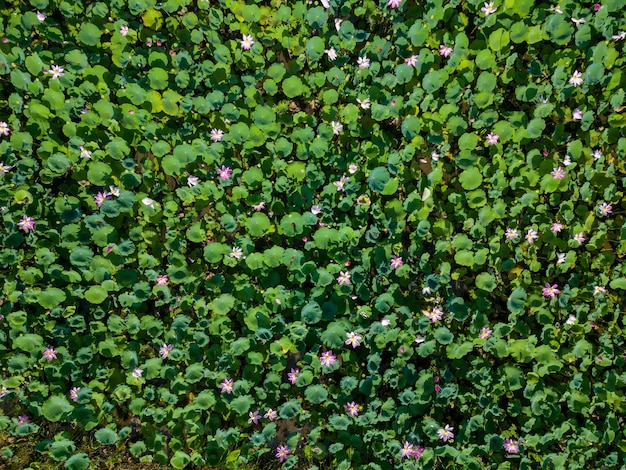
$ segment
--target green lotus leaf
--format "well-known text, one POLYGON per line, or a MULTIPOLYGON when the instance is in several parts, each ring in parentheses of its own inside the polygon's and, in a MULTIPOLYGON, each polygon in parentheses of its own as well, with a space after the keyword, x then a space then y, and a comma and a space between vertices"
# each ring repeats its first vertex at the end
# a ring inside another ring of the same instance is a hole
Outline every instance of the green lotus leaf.
POLYGON ((446 345, 452 343, 454 336, 447 327, 440 327, 434 330, 434 335, 435 339, 441 344, 446 345))
POLYGON ((100 304, 106 300, 109 295, 106 289, 100 286, 91 286, 85 291, 84 296, 87 301, 93 304, 100 304))
POLYGON ((302 95, 305 91, 305 86, 299 77, 294 75, 282 81, 282 85, 283 93, 289 98, 293 98, 302 95))
POLYGON ((107 163, 101 162, 90 162, 88 165, 87 177, 90 183, 97 186, 104 186, 110 181, 110 177, 112 172, 112 168, 107 163))
POLYGON ((519 313, 524 310, 526 304, 527 296, 526 292, 524 288, 520 286, 513 290, 507 301, 507 306, 510 312, 515 313, 513 314, 519 313))
POLYGON ((241 416, 247 414, 250 408, 254 402, 254 399, 249 395, 242 395, 244 396, 239 396, 233 399, 229 404, 229 408, 237 412, 241 416))
POLYGON ((309 385, 305 390, 305 396, 306 400, 313 404, 319 404, 324 402, 328 398, 328 393, 326 389, 321 385, 309 385))
POLYGON ((62 461, 68 459, 76 449, 76 447, 73 441, 65 439, 61 439, 52 443, 48 451, 50 455, 54 460, 58 461, 62 461))
POLYGON ((89 468, 90 460, 86 453, 79 453, 71 456, 65 463, 64 468, 67 470, 85 470, 89 468))
POLYGON ((329 429, 332 429, 338 431, 346 431, 351 423, 349 419, 345 416, 341 416, 336 414, 334 414, 329 417, 328 424, 329 429))
POLYGON ((377 192, 382 192, 390 177, 389 171, 384 167, 378 167, 372 170, 368 178, 368 184, 371 190, 377 192))
POLYGON ((187 239, 195 243, 202 243, 207 239, 207 235, 206 230, 204 230, 201 222, 196 222, 190 226, 186 233, 187 239))
POLYGON ((307 41, 306 46, 306 53, 310 60, 314 62, 319 61, 322 57, 324 53, 325 47, 324 40, 318 36, 314 36, 307 41))
POLYGON ((109 428, 102 428, 95 432, 94 436, 99 444, 104 445, 113 445, 118 441, 118 437, 117 433, 113 430, 109 428))
POLYGON ((74 408, 64 396, 54 395, 47 399, 43 404, 41 408, 43 416, 48 420, 54 422, 60 421, 74 410, 74 408))
POLYGON ((173 456, 171 457, 170 462, 173 468, 178 469, 183 469, 187 467, 191 461, 191 459, 189 455, 181 451, 175 451, 173 456))
POLYGON ((528 124, 527 129, 528 136, 531 138, 538 138, 542 136, 542 134, 546 127, 545 121, 540 118, 536 118, 531 120, 528 124))
POLYGON ((153 90, 164 90, 168 87, 169 75, 165 70, 159 67, 154 67, 149 70, 147 75, 150 86, 153 90))
MULTIPOLYGON (((29 74, 25 72, 15 69, 17 70, 12 70, 10 74, 11 78, 11 82, 17 89, 27 91, 31 82, 31 78, 29 74)), ((43 119, 46 118, 41 116, 42 112, 36 112, 33 110, 31 110, 31 117, 43 119)), ((49 115, 49 110, 48 113, 43 112, 44 115, 49 115)))
POLYGON ((81 267, 85 267, 89 266, 93 258, 94 254, 90 248, 86 247, 78 247, 71 251, 70 260, 73 265, 81 267))
POLYGON ((482 72, 479 76, 477 82, 477 89, 482 92, 489 92, 489 93, 493 92, 497 84, 497 79, 495 75, 491 73, 487 72, 482 72))
POLYGON ((298 235, 302 233, 304 229, 305 222, 301 214, 292 212, 288 214, 281 219, 280 226, 282 231, 288 236, 292 237, 298 235))
POLYGON ((323 27, 327 23, 328 19, 328 15, 323 8, 318 6, 308 10, 306 15, 306 19, 310 26, 314 29, 319 29, 323 27))
POLYGON ((302 308, 301 315, 303 321, 308 324, 315 324, 319 322, 322 318, 322 310, 319 304, 315 301, 311 301, 302 308))
POLYGON ((270 229, 271 223, 269 217, 263 213, 257 212, 251 217, 247 219, 245 225, 246 229, 250 236, 255 237, 259 237, 264 235, 270 229))
POLYGON ((481 172, 477 168, 473 167, 463 171, 459 176, 459 180, 463 189, 468 190, 473 190, 481 186, 483 179, 481 172))
POLYGON ((479 274, 476 278, 476 285, 478 288, 488 292, 492 292, 497 286, 496 278, 490 273, 483 273, 485 272, 479 274))
POLYGON ((17 337, 13 340, 12 345, 14 349, 19 349, 27 352, 32 353, 39 350, 43 348, 43 338, 37 334, 33 334, 29 333, 17 337))
POLYGON ((49 158, 47 162, 47 166, 53 173, 57 175, 61 175, 65 173, 71 166, 71 161, 65 156, 61 154, 56 154, 49 158))
POLYGON ((212 408, 216 404, 216 400, 215 396, 213 392, 209 390, 203 390, 196 396, 192 404, 203 410, 207 410, 212 408))
POLYGON ((217 315, 225 315, 234 307, 235 303, 235 299, 232 295, 228 294, 222 294, 212 301, 209 306, 217 315))
POLYGON ((570 41, 572 35, 574 34, 575 30, 572 22, 568 21, 568 19, 559 14, 554 14, 549 16, 545 24, 545 31, 551 41, 560 46, 565 45, 570 41))
POLYGON ((62 303, 66 300, 66 295, 64 291, 58 288, 50 287, 39 293, 37 297, 37 302, 43 307, 47 309, 52 309, 56 307, 62 303))
POLYGON ((488 42, 491 50, 498 52, 507 47, 510 41, 510 36, 508 31, 502 28, 501 28, 494 31, 490 34, 488 42))
POLYGON ((434 70, 427 73, 424 77, 422 83, 424 90, 428 93, 433 93, 445 85, 449 77, 448 73, 445 70, 442 69, 438 70, 434 70))
POLYGON ((88 46, 96 46, 100 43, 101 33, 99 28, 95 25, 91 23, 83 23, 80 28, 80 31, 77 37, 78 37, 79 42, 88 46))
POLYGON ((412 25, 408 32, 408 36, 410 40, 412 45, 416 47, 421 45, 425 43, 428 38, 430 31, 428 25, 421 20, 416 20, 412 25))

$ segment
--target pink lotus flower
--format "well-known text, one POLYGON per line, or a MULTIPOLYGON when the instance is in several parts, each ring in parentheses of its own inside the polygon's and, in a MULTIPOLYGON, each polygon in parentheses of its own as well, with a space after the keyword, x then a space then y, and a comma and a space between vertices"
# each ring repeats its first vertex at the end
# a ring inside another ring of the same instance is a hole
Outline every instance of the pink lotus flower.
POLYGON ((455 435, 452 431, 455 429, 449 425, 447 425, 443 428, 438 430, 437 433, 441 440, 442 439, 445 443, 449 440, 454 438, 455 435))
POLYGON ((296 382, 300 371, 298 368, 292 368, 290 372, 287 374, 288 380, 292 385, 295 385, 296 382))
POLYGON ((240 40, 241 47, 242 49, 247 51, 251 49, 251 48, 255 43, 255 42, 252 35, 243 35, 241 42, 240 40))
POLYGON ((251 424, 258 424, 259 419, 261 418, 259 409, 253 412, 249 412, 249 416, 248 423, 251 424))
POLYGON ((442 311, 439 307, 435 306, 431 311, 423 311, 424 314, 430 319, 432 323, 436 323, 436 322, 441 320, 443 316, 443 312, 442 311))
POLYGON ((355 332, 348 332, 350 333, 346 333, 347 339, 348 338, 345 342, 346 345, 352 345, 353 349, 361 345, 360 341, 362 340, 362 336, 358 334, 355 332))
POLYGON ((600 211, 601 215, 606 217, 607 216, 612 213, 612 205, 605 203, 603 203, 598 206, 598 210, 600 211))
POLYGON ((221 393, 223 393, 232 394, 233 390, 233 379, 225 379, 220 383, 221 393))
POLYGON ((289 449, 286 445, 282 445, 277 447, 277 451, 276 456, 279 460, 281 463, 287 460, 290 453, 289 449))
POLYGON ((349 182, 350 180, 349 178, 344 175, 344 176, 341 177, 339 181, 336 181, 333 183, 336 187, 338 192, 339 191, 345 191, 345 184, 349 182))
POLYGON ((412 55, 411 57, 407 58, 405 58, 405 63, 409 66, 415 67, 417 63, 418 60, 418 56, 416 55, 412 55))
POLYGON ((142 369, 138 367, 135 367, 132 373, 133 378, 137 379, 141 378, 144 371, 143 370, 143 369, 142 369))
POLYGON ((507 228, 505 232, 505 238, 510 241, 511 241, 519 237, 519 234, 517 229, 507 228))
POLYGON ((529 244, 533 244, 535 240, 539 238, 538 232, 532 229, 528 229, 527 233, 525 236, 525 238, 529 244))
POLYGON ((17 424, 20 426, 31 422, 29 417, 26 415, 21 415, 19 416, 18 417, 17 424))
POLYGON ((390 264, 392 268, 397 269, 404 265, 402 257, 398 256, 394 256, 391 260, 390 264))
POLYGON ((276 411, 270 408, 269 408, 267 412, 263 416, 271 421, 272 421, 277 418, 278 415, 276 411))
POLYGON ((545 286, 542 291, 542 295, 545 297, 555 298, 557 295, 561 293, 561 292, 558 288, 557 284, 552 285, 552 286, 548 283, 546 283, 545 286))
POLYGON ((10 133, 10 129, 7 123, 3 121, 0 121, 0 135, 8 136, 10 133))
POLYGON ((360 410, 360 406, 354 402, 350 402, 345 405, 346 407, 347 412, 352 416, 358 416, 360 410))
POLYGON ((333 355, 332 349, 322 353, 320 358, 320 362, 323 366, 328 367, 332 366, 336 361, 336 357, 337 356, 333 355))
POLYGON ((481 330, 479 337, 481 339, 486 339, 490 338, 492 334, 492 330, 488 327, 483 327, 481 330))
POLYGON ((168 281, 168 277, 165 275, 161 275, 157 277, 156 280, 157 285, 162 286, 167 285, 168 281))
POLYGON ((229 180, 232 175, 232 169, 226 166, 222 165, 221 169, 217 170, 218 175, 221 180, 229 180))
POLYGON ((402 1, 403 0, 388 0, 387 5, 388 7, 393 8, 397 8, 401 5, 402 1))
POLYGON ((519 453, 519 447, 518 443, 514 440, 510 438, 509 438, 507 439, 506 439, 503 446, 505 451, 511 454, 515 454, 519 453))
POLYGON ((573 73, 572 77, 569 79, 568 83, 569 83, 575 86, 579 86, 582 85, 583 81, 582 77, 582 73, 577 70, 576 69, 573 73))
POLYGON ((172 350, 173 350, 173 346, 170 344, 163 344, 160 349, 159 352, 160 355, 162 359, 167 359, 167 358, 172 350))
POLYGON ((550 174, 552 175, 554 180, 560 180, 564 179, 566 174, 564 169, 563 168, 559 166, 560 167, 553 168, 553 170, 550 174))
POLYGON ((224 133, 222 130, 213 128, 210 133, 211 139, 214 142, 221 142, 223 138, 224 133))
POLYGON ((35 225, 35 219, 31 217, 24 215, 19 223, 17 224, 20 229, 26 232, 27 232, 34 229, 35 225))
POLYGON ((349 272, 347 271, 340 271, 340 275, 338 276, 337 281, 339 285, 347 284, 347 285, 351 284, 351 276, 349 272))
POLYGON ((52 65, 50 71, 49 71, 52 75, 51 79, 53 80, 57 80, 59 78, 64 76, 64 69, 61 67, 57 65, 52 65))
POLYGON ((582 120, 583 118, 583 112, 579 109, 578 108, 573 112, 573 116, 572 116, 574 120, 582 120))
POLYGON ((494 145, 498 143, 499 137, 498 135, 492 132, 493 133, 489 133, 486 137, 486 140, 487 144, 492 145, 494 145))
POLYGON ((70 397, 72 401, 77 402, 78 400, 78 393, 80 392, 81 388, 79 387, 73 387, 70 391, 70 397))
POLYGON ((563 224, 557 221, 551 224, 550 230, 555 233, 560 233, 563 229, 563 224))
POLYGON ((109 193, 105 192, 98 192, 94 198, 94 201, 98 207, 102 207, 103 202, 107 200, 109 196, 109 193))
POLYGON ((50 362, 56 359, 57 359, 57 352, 53 347, 49 347, 44 350, 43 354, 43 358, 44 358, 50 362))
POLYGON ((439 47, 439 52, 441 56, 448 58, 453 52, 454 51, 452 47, 446 46, 442 44, 439 47))
POLYGON ((584 233, 582 232, 574 235, 574 240, 578 242, 578 243, 582 245, 585 241, 584 233))
POLYGON ((370 59, 369 59, 366 57, 359 57, 357 60, 357 62, 359 69, 365 69, 369 67, 370 65, 370 59))
POLYGON ((6 174, 7 173, 15 166, 12 165, 5 165, 4 162, 0 162, 0 173, 6 174))
POLYGON ((485 18, 491 14, 496 12, 498 7, 494 7, 494 2, 489 2, 491 3, 484 2, 484 6, 480 10, 485 14, 485 18))
POLYGON ((129 31, 129 27, 125 25, 124 25, 122 26, 121 26, 119 31, 121 35, 125 37, 128 33, 129 31))

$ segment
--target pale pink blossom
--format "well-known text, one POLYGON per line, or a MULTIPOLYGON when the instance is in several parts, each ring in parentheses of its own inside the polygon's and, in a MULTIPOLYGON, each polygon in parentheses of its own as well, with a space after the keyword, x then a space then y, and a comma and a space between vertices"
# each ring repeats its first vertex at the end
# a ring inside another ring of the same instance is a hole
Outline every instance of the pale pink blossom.
POLYGON ((257 410, 253 412, 249 412, 249 416, 248 423, 251 424, 258 424, 259 419, 261 418, 260 412, 261 411, 257 410))
POLYGON ((167 285, 168 281, 168 276, 166 275, 159 275, 156 279, 156 281, 157 285, 162 286, 167 285))
POLYGON ((98 192, 94 198, 94 201, 98 207, 101 207, 104 201, 108 200, 109 194, 106 192, 98 192))
POLYGON ((320 362, 323 366, 328 367, 333 366, 331 365, 335 364, 337 358, 333 354, 332 350, 328 350, 328 351, 323 352, 320 357, 320 362))
POLYGON ((2 121, 0 121, 0 135, 8 136, 10 133, 10 128, 6 122, 2 121))
POLYGON ((482 327, 481 330, 479 337, 481 339, 486 339, 490 338, 492 334, 492 330, 488 327, 482 327))
POLYGON ((288 380, 292 385, 295 385, 296 382, 300 371, 298 368, 292 368, 290 372, 287 374, 288 380))
POLYGON ((404 265, 402 257, 398 256, 394 256, 391 260, 390 264, 392 268, 397 269, 402 266, 404 265))
POLYGON ((251 48, 255 43, 255 42, 252 35, 243 35, 241 42, 240 40, 241 48, 245 50, 247 50, 246 51, 251 49, 251 48))
POLYGON ((126 36, 129 32, 129 27, 126 25, 122 25, 119 31, 122 36, 126 36))
POLYGON ((263 416, 271 421, 272 421, 277 418, 278 415, 276 411, 270 408, 269 408, 267 412, 263 416))
POLYGON ((232 175, 233 170, 229 167, 228 167, 224 165, 223 164, 221 168, 217 170, 218 175, 221 180, 229 180, 232 175))
POLYGON ((79 387, 73 387, 70 391, 70 397, 72 401, 77 402, 78 400, 78 393, 80 392, 81 388, 79 387))
POLYGON ((338 192, 339 191, 345 191, 345 184, 349 182, 350 181, 349 178, 344 175, 344 176, 341 177, 339 181, 336 181, 333 183, 336 187, 338 192))
POLYGON ((45 13, 41 12, 42 11, 37 11, 36 15, 38 20, 38 21, 42 22, 45 21, 46 17, 45 13))
POLYGON ((12 165, 4 165, 4 162, 0 162, 0 173, 6 174, 7 173, 15 166, 12 165))
POLYGON ((583 112, 579 109, 577 107, 573 113, 572 118, 575 120, 582 120, 583 118, 583 112))
POLYGON ((407 58, 405 58, 405 63, 409 66, 415 67, 417 63, 418 60, 418 56, 416 55, 412 55, 411 57, 407 58))
POLYGON ((518 230, 517 229, 507 228, 505 232, 505 238, 510 241, 514 241, 513 240, 518 238, 519 236, 518 230))
POLYGON ((132 375, 135 379, 137 379, 141 378, 143 373, 143 369, 137 367, 133 370, 132 375))
POLYGON ((343 125, 339 122, 333 121, 332 120, 331 125, 333 132, 334 135, 339 135, 342 130, 343 130, 343 125))
POLYGON ((566 174, 564 169, 560 166, 559 167, 553 168, 553 170, 550 174, 552 175, 554 180, 560 180, 564 179, 566 174))
POLYGON ((561 293, 561 292, 558 288, 558 284, 550 285, 549 283, 545 283, 545 286, 542 291, 542 295, 545 297, 555 298, 557 295, 561 293))
POLYGON ((515 454, 519 453, 519 447, 518 443, 514 440, 510 438, 509 438, 505 440, 503 447, 506 452, 511 454, 515 454))
POLYGON ((572 77, 567 82, 575 86, 579 86, 582 85, 583 81, 582 77, 582 73, 577 70, 576 69, 573 73, 572 77))
POLYGON ((163 344, 160 349, 159 353, 162 359, 167 359, 170 353, 173 349, 173 346, 170 344, 163 344))
POLYGON ((435 306, 432 310, 428 311, 429 310, 424 310, 423 312, 426 317, 430 319, 432 323, 435 323, 439 321, 443 318, 443 312, 439 307, 435 306))
POLYGON ((259 204, 253 205, 252 206, 253 209, 258 212, 263 210, 265 207, 265 201, 261 201, 259 204))
POLYGON ((484 2, 484 6, 480 9, 485 15, 486 17, 496 12, 498 7, 494 7, 494 3, 492 2, 486 3, 488 2, 484 2))
POLYGON ((57 352, 53 347, 49 347, 44 350, 43 354, 43 358, 44 358, 50 362, 57 358, 57 352))
POLYGON ((402 1, 403 0, 388 0, 387 5, 388 7, 393 8, 397 8, 401 5, 402 1))
POLYGON ((51 68, 50 72, 52 76, 51 78, 52 80, 56 80, 59 78, 64 76, 64 69, 61 67, 57 65, 52 65, 51 68))
POLYGON ((564 228, 563 224, 557 221, 558 222, 553 222, 551 225, 550 230, 555 233, 560 233, 563 229, 564 228))
POLYGON ((596 285, 595 287, 594 285, 594 290, 593 295, 596 296, 602 294, 606 294, 606 288, 601 286, 596 285))
POLYGON ((20 229, 26 232, 33 230, 35 226, 35 222, 36 222, 34 218, 24 215, 19 223, 17 224, 20 229))
POLYGON ((454 438, 454 436, 455 436, 453 432, 454 428, 449 425, 447 425, 443 428, 438 430, 437 433, 441 440, 442 439, 445 443, 449 440, 454 438))
POLYGON ((454 51, 452 47, 447 46, 443 44, 442 43, 439 47, 439 54, 444 57, 449 57, 453 52, 454 51))
POLYGON ((369 67, 370 65, 370 59, 366 57, 359 57, 357 60, 357 62, 359 69, 365 69, 369 67))
POLYGON ((498 143, 499 137, 498 135, 492 132, 486 136, 486 140, 487 144, 492 145, 494 145, 498 143))
POLYGON ((281 463, 287 460, 290 453, 289 449, 286 445, 282 445, 277 447, 277 453, 275 454, 276 458, 278 458, 281 463))
POLYGON ((585 241, 584 233, 582 232, 581 232, 574 235, 574 240, 578 242, 578 243, 582 245, 585 241))
POLYGON ((612 205, 608 204, 604 202, 598 206, 598 210, 600 211, 601 215, 606 217, 607 216, 612 213, 612 205))
POLYGON ((349 272, 347 271, 340 271, 340 275, 338 276, 337 281, 339 285, 347 284, 351 284, 351 276, 349 272))
POLYGON ((361 345, 360 341, 362 340, 362 336, 358 334, 355 332, 348 332, 350 333, 346 333, 347 338, 348 338, 345 342, 346 345, 350 345, 354 348, 355 348, 361 345))
POLYGON ((349 402, 345 405, 346 407, 347 412, 352 416, 358 416, 360 410, 360 406, 353 401, 354 402, 349 402))
POLYGON ((233 390, 233 379, 226 379, 226 378, 220 383, 221 393, 223 393, 232 394, 233 390))
POLYGON ((328 56, 330 60, 335 61, 337 58, 337 53, 333 46, 329 49, 324 50, 324 53, 328 56))
POLYGON ((529 244, 533 244, 535 240, 539 238, 538 232, 532 229, 528 229, 526 236, 525 234, 525 239, 527 240, 529 244))
POLYGON ((214 128, 215 129, 212 129, 210 133, 211 139, 214 142, 221 142, 223 138, 224 133, 222 130, 214 128))

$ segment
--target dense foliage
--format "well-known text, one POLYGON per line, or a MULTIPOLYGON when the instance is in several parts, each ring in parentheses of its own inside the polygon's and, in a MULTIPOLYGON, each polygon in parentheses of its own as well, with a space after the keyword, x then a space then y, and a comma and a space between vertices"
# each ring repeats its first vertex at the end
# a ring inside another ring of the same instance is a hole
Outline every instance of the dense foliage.
MULTIPOLYGON (((624 44, 626 38, 625 1, 539 3, 531 0, 477 1, 350 0, 276 1, 114 0, 110 2, 71 0, 5 1, 0 12, 0 270, 0 429, 36 440, 51 421, 95 432, 95 445, 127 446, 136 458, 183 468, 190 463, 233 468, 251 465, 323 468, 617 468, 626 457, 623 291, 626 287, 624 44)), ((37 447, 72 470, 88 467, 88 455, 77 452, 68 427, 37 447)), ((0 455, 10 461, 13 450, 5 445, 0 455)))

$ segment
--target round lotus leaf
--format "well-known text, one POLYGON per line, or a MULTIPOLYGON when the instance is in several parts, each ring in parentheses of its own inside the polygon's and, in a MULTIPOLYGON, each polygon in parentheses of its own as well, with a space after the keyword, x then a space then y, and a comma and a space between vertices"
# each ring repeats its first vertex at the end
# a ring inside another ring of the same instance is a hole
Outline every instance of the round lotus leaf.
POLYGON ((488 41, 490 49, 497 52, 505 48, 509 44, 510 40, 510 36, 508 31, 502 28, 493 31, 490 35, 488 41))
POLYGON ((184 165, 176 156, 172 155, 166 155, 161 162, 161 166, 166 175, 173 176, 181 176, 184 166, 184 165))
POLYGON ((478 169, 473 167, 463 171, 459 176, 459 180, 463 189, 468 190, 472 190, 477 188, 481 185, 483 180, 482 175, 478 169))
POLYGON ((187 231, 186 234, 187 239, 195 243, 202 243, 207 239, 207 235, 206 231, 202 227, 202 222, 196 222, 191 225, 187 231))
POLYGON ((116 443, 118 439, 118 436, 116 432, 109 428, 103 428, 96 431, 94 435, 99 444, 104 445, 111 445, 116 443))
POLYGON ((122 138, 116 137, 107 144, 106 149, 107 154, 113 158, 117 160, 121 160, 130 154, 130 148, 122 138))
POLYGON ((97 186, 105 186, 109 181, 112 172, 112 168, 107 163, 101 162, 89 162, 88 167, 87 177, 90 183, 97 186))
POLYGON ((429 33, 430 29, 426 23, 421 20, 416 20, 412 25, 408 32, 408 36, 413 46, 420 46, 425 43, 428 38, 429 33))
POLYGON ((507 302, 507 306, 510 312, 515 314, 523 311, 526 305, 527 296, 526 292, 524 288, 520 286, 513 291, 509 297, 507 302))
POLYGON ((493 69, 497 68, 497 64, 493 55, 490 50, 486 49, 480 51, 476 56, 475 62, 479 69, 484 70, 493 69))
POLYGON ((274 110, 269 106, 261 105, 256 107, 253 113, 252 117, 256 125, 262 127, 271 125, 275 123, 276 119, 276 114, 274 110))
POLYGON ((64 416, 72 412, 74 408, 64 396, 52 396, 43 403, 42 408, 42 413, 44 417, 48 420, 53 422, 57 422, 61 420, 64 416))
POLYGON ((174 469, 182 469, 187 468, 187 466, 192 461, 189 455, 181 451, 176 451, 172 457, 170 463, 174 469))
POLYGON ((47 309, 53 309, 66 300, 66 295, 64 291, 58 288, 50 287, 39 293, 37 300, 39 304, 43 307, 47 309))
POLYGON ((478 136, 473 133, 465 133, 459 138, 458 145, 461 150, 474 150, 478 143, 478 136))
POLYGON ((497 84, 497 79, 495 75, 491 73, 487 72, 482 72, 479 76, 477 82, 477 89, 481 92, 487 92, 491 93, 495 88, 497 84))
POLYGON ((540 118, 536 118, 531 120, 528 124, 527 129, 528 136, 531 138, 540 138, 542 134, 546 127, 545 121, 540 118))
POLYGON ((99 28, 95 25, 91 23, 82 23, 78 37, 79 42, 88 46, 97 46, 100 42, 101 33, 99 28))
POLYGON ((161 141, 154 142, 151 147, 152 152, 155 156, 160 158, 164 156, 170 152, 171 150, 171 146, 166 142, 161 140, 161 141))
POLYGON ((87 455, 88 454, 82 453, 78 453, 80 454, 75 454, 70 457, 66 462, 64 466, 65 470, 85 470, 89 468, 90 460, 87 455))
POLYGON ((368 178, 368 184, 371 190, 377 192, 382 192, 390 177, 389 171, 384 167, 378 167, 372 170, 368 178))
POLYGON ((31 353, 41 349, 43 346, 43 338, 36 334, 29 334, 31 333, 19 336, 13 340, 12 347, 15 349, 19 349, 31 353))
POLYGON ((414 68, 406 64, 399 64, 395 70, 396 79, 398 84, 405 84, 411 81, 414 75, 414 68))
POLYGON ((453 341, 454 337, 454 336, 447 327, 438 327, 434 332, 434 336, 438 343, 446 345, 449 344, 453 341))
POLYGON ((448 73, 442 69, 440 70, 434 70, 426 74, 423 78, 422 85, 425 91, 429 93, 433 93, 440 88, 445 85, 449 77, 448 73))
POLYGON ((476 286, 480 289, 484 290, 488 292, 492 292, 497 286, 497 284, 494 274, 484 272, 479 274, 476 278, 476 286))
POLYGON ((319 404, 324 402, 328 397, 328 393, 326 389, 321 385, 312 385, 308 386, 305 390, 305 396, 306 400, 313 404, 319 404))
POLYGON ((554 14, 549 16, 545 24, 545 30, 550 40, 558 45, 566 45, 570 40, 575 31, 575 29, 572 22, 568 21, 568 19, 558 14, 554 14))
POLYGON ((415 116, 407 116, 404 120, 401 127, 403 136, 408 140, 411 140, 416 137, 419 133, 421 129, 421 123, 420 119, 415 116))
POLYGON ((307 41, 306 48, 306 53, 311 61, 316 62, 320 60, 324 54, 325 46, 324 40, 318 36, 314 36, 307 41))
POLYGON ((54 174, 61 175, 65 173, 71 166, 71 161, 65 156, 61 154, 56 154, 49 158, 47 162, 47 166, 54 174))
POLYGON ((86 247, 79 247, 72 250, 70 256, 70 260, 72 264, 76 266, 83 267, 89 266, 93 258, 93 252, 90 248, 86 247))
POLYGON ((282 86, 284 94, 289 98, 293 98, 300 95, 304 93, 305 87, 300 78, 294 75, 282 81, 282 86))
POLYGON ((73 441, 65 439, 57 440, 51 443, 50 447, 48 450, 48 452, 53 459, 57 461, 63 461, 69 458, 76 449, 76 447, 73 441))
POLYGON ((321 28, 325 25, 328 20, 328 15, 323 8, 318 6, 308 10, 306 15, 306 19, 309 24, 313 29, 317 29, 321 28))
POLYGON ((301 313, 301 317, 304 322, 308 324, 315 324, 319 322, 322 318, 322 310, 319 304, 315 301, 310 302, 304 306, 301 313))
POLYGON ((300 234, 303 232, 305 223, 301 214, 297 213, 290 213, 285 216, 281 219, 280 226, 282 230, 287 236, 292 237, 300 234))
POLYGON ((150 69, 147 75, 150 87, 154 90, 163 90, 168 87, 169 75, 164 69, 157 67, 150 69))
POLYGON ((265 213, 257 212, 247 219, 245 223, 246 230, 251 237, 259 237, 264 235, 269 229, 271 225, 269 217, 265 213))
POLYGON ((108 296, 107 290, 100 286, 92 286, 85 291, 84 295, 86 300, 93 304, 99 304, 103 302, 108 296))

